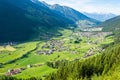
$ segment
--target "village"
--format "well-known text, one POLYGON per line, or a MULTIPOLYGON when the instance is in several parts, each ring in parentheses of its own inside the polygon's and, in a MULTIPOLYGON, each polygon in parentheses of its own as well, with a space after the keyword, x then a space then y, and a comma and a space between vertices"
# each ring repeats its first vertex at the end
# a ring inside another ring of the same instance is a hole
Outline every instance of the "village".
MULTIPOLYGON (((43 55, 49 55, 54 53, 55 52, 61 52, 66 51, 70 53, 75 54, 80 53, 78 52, 76 51, 78 50, 71 50, 72 44, 74 44, 78 43, 78 44, 84 40, 81 39, 86 38, 87 38, 86 41, 88 41, 84 43, 88 43, 86 44, 91 45, 89 44, 93 45, 91 44, 95 45, 99 44, 103 41, 105 40, 103 39, 107 38, 105 37, 112 34, 112 32, 74 32, 73 34, 68 37, 68 41, 67 41, 63 39, 57 40, 53 39, 46 42, 40 47, 42 48, 35 53, 39 55, 45 54, 43 55)), ((81 45, 80 45, 76 47, 74 48, 77 49, 81 48, 81 45)), ((97 50, 98 49, 98 51, 102 51, 102 49, 94 48, 97 50)), ((88 51, 88 53, 91 52, 91 51, 88 51)), ((89 49, 91 50, 91 48, 89 49)))
POLYGON ((64 46, 64 44, 65 42, 61 40, 51 40, 47 42, 43 45, 42 44, 41 50, 37 51, 36 53, 40 55, 43 54, 48 55, 52 54, 56 51, 60 52, 64 51, 68 51, 69 49, 69 47, 68 46, 64 46))
MULTIPOLYGON (((91 45, 91 47, 88 47, 88 48, 81 57, 73 59, 74 60, 83 58, 87 58, 96 54, 101 53, 105 50, 105 49, 100 46, 101 43, 105 41, 104 40, 107 38, 105 37, 114 34, 111 32, 82 32, 76 31, 74 32, 68 36, 64 38, 58 39, 51 39, 47 41, 46 40, 43 44, 37 43, 36 45, 35 54, 39 56, 41 55, 45 55, 48 56, 52 54, 56 54, 58 52, 62 54, 64 52, 66 52, 70 54, 80 54, 80 50, 82 50, 82 47, 91 45), (85 45, 80 45, 83 44, 85 45)), ((29 63, 25 66, 27 67, 16 68, 12 69, 8 69, 8 70, 5 74, 6 76, 10 76, 15 75, 22 73, 22 71, 23 71, 30 68, 39 67, 45 65, 43 64, 29 64, 29 63)), ((14 45, 16 44, 10 43, 9 44, 10 46, 14 45)))

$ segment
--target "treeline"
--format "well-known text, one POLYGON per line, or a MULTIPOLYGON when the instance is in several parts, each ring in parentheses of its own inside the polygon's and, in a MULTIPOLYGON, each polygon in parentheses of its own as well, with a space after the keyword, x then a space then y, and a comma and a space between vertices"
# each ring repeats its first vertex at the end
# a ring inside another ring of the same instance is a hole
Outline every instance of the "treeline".
POLYGON ((115 32, 114 30, 115 37, 114 35, 115 38, 114 39, 115 43, 119 43, 120 41, 120 30, 116 30, 115 32))
POLYGON ((18 78, 10 76, 0 76, 0 80, 42 80, 42 78, 37 77, 33 77, 26 79, 22 78, 18 78))

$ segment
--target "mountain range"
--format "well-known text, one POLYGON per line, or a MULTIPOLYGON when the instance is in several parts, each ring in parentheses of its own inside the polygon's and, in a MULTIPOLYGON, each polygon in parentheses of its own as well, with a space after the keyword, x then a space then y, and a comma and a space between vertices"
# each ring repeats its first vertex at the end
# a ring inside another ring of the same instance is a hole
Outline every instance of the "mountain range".
MULTIPOLYGON (((96 23, 100 21, 98 21, 88 17, 77 11, 71 8, 64 6, 56 5, 51 5, 41 2, 37 0, 0 0, 0 35, 0 42, 8 42, 15 41, 15 42, 31 40, 34 38, 40 38, 47 34, 47 33, 51 32, 57 32, 58 28, 67 28, 69 24, 70 25, 75 26, 77 21, 82 20, 86 20, 92 22, 96 24, 96 23), (57 31, 51 31, 55 29, 57 31)), ((52 33, 54 34, 56 33, 52 33)))
POLYGON ((62 6, 58 4, 53 4, 55 5, 49 5, 49 8, 59 13, 60 13, 69 19, 75 22, 81 20, 87 20, 93 22, 95 22, 96 24, 97 20, 90 18, 86 16, 78 11, 66 6, 62 6))

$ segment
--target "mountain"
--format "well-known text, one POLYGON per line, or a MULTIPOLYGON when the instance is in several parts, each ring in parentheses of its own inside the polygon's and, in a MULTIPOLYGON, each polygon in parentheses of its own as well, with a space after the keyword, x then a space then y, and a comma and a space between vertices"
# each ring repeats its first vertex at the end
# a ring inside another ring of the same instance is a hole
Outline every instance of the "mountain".
POLYGON ((51 5, 50 8, 61 13, 66 17, 74 21, 85 20, 86 20, 90 21, 95 22, 95 20, 90 18, 79 12, 69 7, 65 6, 61 6, 58 4, 53 4, 55 5, 51 5))
POLYGON ((65 27, 70 24, 74 24, 74 22, 58 14, 57 14, 42 3, 37 0, 0 0, 0 42, 6 42, 13 41, 11 42, 17 41, 17 42, 21 41, 25 41, 30 39, 39 34, 45 33, 48 30, 60 27, 65 27))
POLYGON ((111 13, 107 14, 99 13, 88 13, 84 12, 85 15, 94 19, 101 21, 105 21, 116 16, 118 15, 116 15, 111 13))
POLYGON ((86 24, 92 24, 92 26, 99 22, 95 20, 90 18, 75 10, 71 8, 64 6, 56 5, 58 4, 52 5, 46 4, 45 2, 41 2, 37 0, 0 0, 0 42, 20 42, 30 40, 34 40, 47 39, 52 37, 52 36, 56 35, 58 29, 61 28, 67 28, 71 25, 74 26, 80 22, 81 24, 82 20, 86 20, 85 23, 86 24))
MULTIPOLYGON (((89 24, 91 22, 92 24, 91 26, 95 25, 101 22, 100 21, 93 19, 86 16, 84 14, 80 13, 80 12, 72 8, 66 6, 62 6, 58 4, 50 5, 44 2, 41 2, 50 8, 50 9, 54 10, 56 13, 59 13, 61 15, 65 16, 67 18, 75 22, 76 24, 81 24, 81 22, 83 22, 83 21, 86 22, 86 24, 83 25, 89 24), (80 22, 80 23, 79 22, 80 22), (88 22, 88 23, 87 23, 88 22)), ((90 25, 89 25, 90 26, 90 25)))
POLYGON ((115 17, 104 22, 100 24, 101 27, 105 27, 103 29, 103 31, 111 31, 120 30, 120 16, 116 16, 118 17, 115 17))

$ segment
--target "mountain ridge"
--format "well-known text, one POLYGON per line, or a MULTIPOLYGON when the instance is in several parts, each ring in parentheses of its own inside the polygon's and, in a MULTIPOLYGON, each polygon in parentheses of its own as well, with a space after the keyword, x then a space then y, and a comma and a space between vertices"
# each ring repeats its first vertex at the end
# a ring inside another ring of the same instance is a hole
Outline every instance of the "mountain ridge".
POLYGON ((103 31, 113 31, 120 30, 120 16, 118 16, 113 18, 112 18, 100 24, 101 27, 103 27, 103 31))
MULTIPOLYGON (((55 13, 48 8, 42 5, 39 5, 42 3, 34 3, 29 0, 25 0, 23 1, 19 0, 15 1, 17 0, 5 0, 7 1, 1 0, 0 3, 0 10, 1 8, 0 14, 1 20, 0 18, 1 23, 0 21, 1 26, 0 33, 1 33, 0 35, 1 39, 0 41, 3 42, 14 41, 12 42, 17 41, 24 41, 29 39, 33 35, 38 33, 34 30, 36 30, 40 27, 44 29, 44 28, 48 28, 51 29, 49 28, 64 27, 68 25, 68 24, 72 24, 74 23, 70 20, 66 18, 55 13), (21 33, 22 32, 24 33, 21 33)), ((42 30, 38 31, 42 33, 44 33, 40 31, 42 30)))
POLYGON ((43 3, 51 9, 61 13, 66 17, 71 20, 75 22, 81 20, 87 20, 92 22, 96 22, 94 23, 98 22, 100 22, 96 20, 88 17, 83 14, 80 12, 70 7, 66 6, 62 6, 58 4, 56 4, 50 5, 44 2, 43 3))

